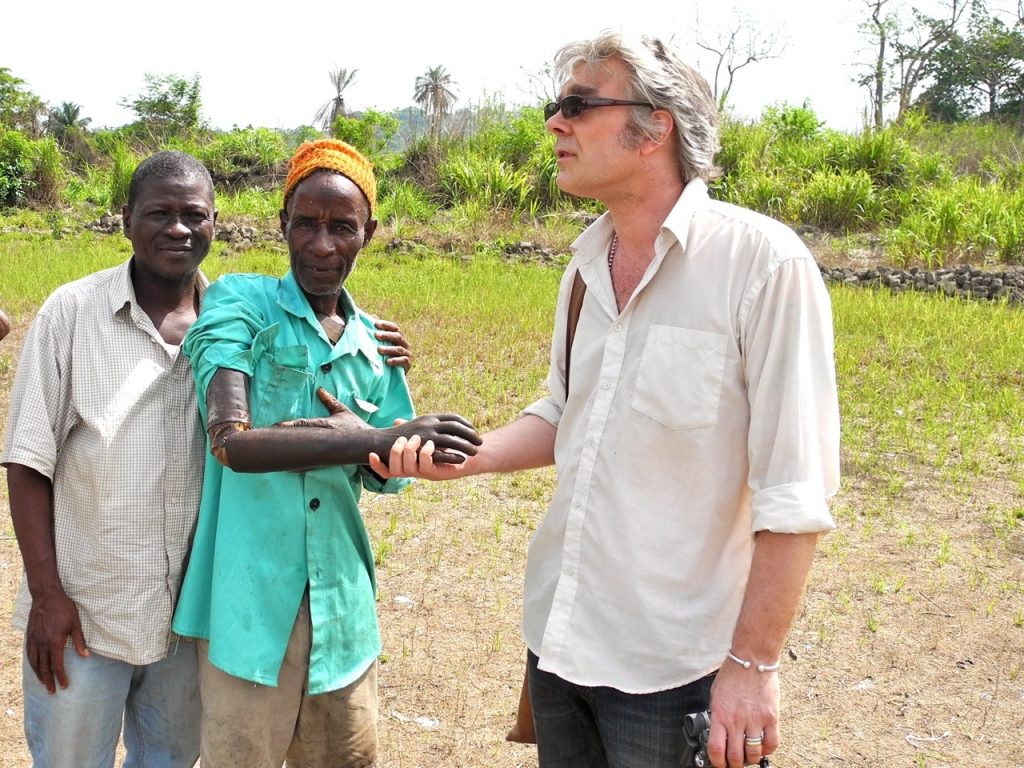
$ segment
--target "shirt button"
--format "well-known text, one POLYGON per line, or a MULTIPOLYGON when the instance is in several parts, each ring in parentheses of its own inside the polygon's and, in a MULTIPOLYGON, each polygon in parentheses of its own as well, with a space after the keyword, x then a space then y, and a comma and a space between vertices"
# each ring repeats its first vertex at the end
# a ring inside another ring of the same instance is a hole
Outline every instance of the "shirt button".
POLYGON ((326 363, 322 365, 321 366, 321 371, 326 374, 326 373, 330 373, 332 369, 332 367, 331 363, 326 363))
POLYGON ((618 323, 617 322, 614 326, 614 330, 617 332, 622 330, 622 324, 618 323))
POLYGON ((309 503, 309 508, 315 512, 320 506, 320 500, 317 498, 313 498, 309 503))
POLYGON ((601 387, 606 390, 610 388, 610 383, 606 381, 601 383, 601 387))

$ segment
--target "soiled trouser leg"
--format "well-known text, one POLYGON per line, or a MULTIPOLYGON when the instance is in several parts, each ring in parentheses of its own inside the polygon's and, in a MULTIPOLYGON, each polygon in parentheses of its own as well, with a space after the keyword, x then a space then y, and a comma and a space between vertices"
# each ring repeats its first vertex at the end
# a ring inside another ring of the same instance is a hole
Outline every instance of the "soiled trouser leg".
POLYGON ((308 598, 303 598, 279 675, 278 688, 256 684, 228 675, 208 661, 208 642, 199 641, 200 681, 203 708, 201 764, 204 768, 280 768, 286 757, 289 768, 367 768, 375 763, 377 749, 377 695, 375 662, 353 683, 342 689, 314 696, 305 696, 311 638, 308 598))
POLYGON ((205 768, 281 768, 287 751, 293 737, 307 677, 310 643, 308 607, 304 599, 288 644, 276 687, 257 684, 229 675, 212 664, 208 659, 209 643, 200 639, 198 643, 202 708, 201 747, 201 765, 205 768))
POLYGON ((305 697, 301 706, 295 737, 287 755, 287 768, 368 768, 375 764, 377 752, 377 665, 375 661, 358 679, 345 688, 320 695, 305 697))

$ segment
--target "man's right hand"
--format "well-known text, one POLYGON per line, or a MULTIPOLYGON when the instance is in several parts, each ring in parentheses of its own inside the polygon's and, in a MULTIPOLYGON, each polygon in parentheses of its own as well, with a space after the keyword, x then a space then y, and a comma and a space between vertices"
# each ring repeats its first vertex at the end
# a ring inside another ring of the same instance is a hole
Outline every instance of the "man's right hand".
POLYGON ((379 451, 374 452, 378 457, 391 455, 400 440, 403 450, 410 439, 416 437, 424 444, 431 443, 434 448, 432 452, 432 461, 437 464, 461 464, 466 460, 466 456, 474 456, 482 441, 474 427, 464 418, 456 414, 430 414, 396 424, 391 427, 379 430, 380 435, 384 440, 379 451))
POLYGON ((26 637, 26 650, 29 663, 39 680, 51 694, 56 692, 56 683, 65 689, 69 685, 64 665, 64 655, 67 639, 70 635, 75 650, 82 658, 91 655, 86 645, 76 605, 65 593, 61 592, 34 598, 29 616, 26 637))
POLYGON ((382 457, 376 453, 370 453, 369 466, 374 473, 385 479, 396 477, 406 477, 438 481, 454 479, 469 474, 470 460, 459 463, 436 461, 437 455, 433 441, 422 441, 418 434, 408 438, 402 437, 395 441, 389 453, 382 457))

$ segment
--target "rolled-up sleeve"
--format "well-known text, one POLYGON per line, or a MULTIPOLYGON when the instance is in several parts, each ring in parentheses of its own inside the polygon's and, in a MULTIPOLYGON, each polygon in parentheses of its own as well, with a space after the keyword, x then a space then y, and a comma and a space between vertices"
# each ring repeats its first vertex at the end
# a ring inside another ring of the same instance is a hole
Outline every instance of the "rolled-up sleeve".
POLYGON ((222 278, 209 286, 199 318, 187 333, 182 346, 183 353, 188 357, 194 372, 200 410, 205 424, 206 414, 206 392, 210 382, 218 369, 223 368, 239 371, 251 377, 254 369, 253 341, 264 327, 265 320, 257 305, 240 292, 231 281, 222 278))
POLYGON ((749 483, 752 494, 752 530, 767 530, 780 533, 824 532, 836 527, 826 501, 839 490, 839 411, 835 377, 833 329, 830 301, 815 261, 804 258, 784 259, 761 286, 753 287, 749 311, 744 319, 744 362, 750 409, 750 422, 748 439, 749 483))

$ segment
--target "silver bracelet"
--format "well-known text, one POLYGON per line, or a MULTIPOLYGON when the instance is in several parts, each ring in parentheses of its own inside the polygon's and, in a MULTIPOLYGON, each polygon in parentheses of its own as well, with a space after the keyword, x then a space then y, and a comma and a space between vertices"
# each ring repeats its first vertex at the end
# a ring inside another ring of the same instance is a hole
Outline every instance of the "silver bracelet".
POLYGON ((728 658, 741 666, 745 669, 749 669, 753 666, 758 672, 770 672, 777 671, 780 667, 780 661, 770 664, 758 664, 755 666, 751 661, 742 659, 735 655, 730 648, 727 654, 728 658))

